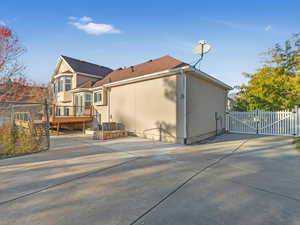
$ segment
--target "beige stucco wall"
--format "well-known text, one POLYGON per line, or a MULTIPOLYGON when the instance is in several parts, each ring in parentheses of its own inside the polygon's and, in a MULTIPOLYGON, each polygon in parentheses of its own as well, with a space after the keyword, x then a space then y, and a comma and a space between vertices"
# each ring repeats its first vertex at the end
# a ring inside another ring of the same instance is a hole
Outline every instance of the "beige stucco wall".
POLYGON ((73 98, 73 94, 72 93, 68 91, 69 92, 62 92, 56 93, 56 103, 60 105, 72 105, 73 98))
POLYGON ((101 105, 94 105, 96 104, 93 105, 94 109, 95 122, 101 123, 106 122, 108 122, 108 107, 106 104, 105 106, 101 105))
POLYGON ((224 115, 226 110, 227 92, 224 88, 213 83, 202 79, 188 73, 187 78, 187 89, 188 91, 187 108, 188 119, 187 119, 188 144, 208 137, 214 135, 216 131, 216 127, 215 112, 217 112, 220 119, 218 122, 218 130, 224 129, 225 121, 224 115))
POLYGON ((59 73, 70 72, 73 70, 68 66, 70 65, 67 65, 62 59, 62 61, 58 69, 57 75, 59 73))
POLYGON ((139 136, 157 140, 176 142, 176 103, 177 97, 176 84, 177 76, 173 74, 173 76, 149 80, 110 88, 108 91, 108 104, 110 107, 111 121, 122 123, 125 125, 128 130, 139 136))

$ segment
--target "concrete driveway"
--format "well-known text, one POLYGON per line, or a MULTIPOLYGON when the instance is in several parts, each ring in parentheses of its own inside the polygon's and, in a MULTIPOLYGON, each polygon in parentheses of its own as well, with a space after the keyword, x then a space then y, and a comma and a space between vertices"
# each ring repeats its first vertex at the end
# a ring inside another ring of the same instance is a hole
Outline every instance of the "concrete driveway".
POLYGON ((77 225, 117 225, 149 224, 174 225, 224 224, 229 225, 276 224, 281 225, 300 224, 300 155, 294 148, 291 137, 266 137, 229 134, 221 136, 214 140, 200 145, 186 146, 162 143, 136 138, 127 138, 103 142, 90 140, 90 138, 79 136, 68 137, 64 136, 52 138, 53 148, 47 152, 9 159, 0 160, 0 225, 34 225, 38 224, 77 225))

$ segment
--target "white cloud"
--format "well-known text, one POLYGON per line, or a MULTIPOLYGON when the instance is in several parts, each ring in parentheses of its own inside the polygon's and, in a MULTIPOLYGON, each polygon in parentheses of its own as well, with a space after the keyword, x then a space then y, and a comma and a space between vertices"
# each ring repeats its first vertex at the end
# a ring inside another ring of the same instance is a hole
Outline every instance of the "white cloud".
POLYGON ((265 31, 269 31, 272 30, 272 26, 271 25, 267 25, 269 26, 265 27, 265 31))
POLYGON ((2 20, 0 20, 0 25, 5 26, 7 24, 2 20))
POLYGON ((67 18, 70 20, 77 20, 77 17, 71 16, 67 18))
POLYGON ((90 22, 94 20, 90 17, 84 16, 80 18, 79 21, 84 22, 90 22))
POLYGON ((74 17, 70 18, 69 16, 69 23, 78 29, 83 31, 87 33, 87 34, 98 35, 112 33, 118 33, 122 32, 120 30, 115 28, 113 25, 107 24, 103 24, 90 22, 94 20, 90 17, 85 16, 78 19, 74 17))

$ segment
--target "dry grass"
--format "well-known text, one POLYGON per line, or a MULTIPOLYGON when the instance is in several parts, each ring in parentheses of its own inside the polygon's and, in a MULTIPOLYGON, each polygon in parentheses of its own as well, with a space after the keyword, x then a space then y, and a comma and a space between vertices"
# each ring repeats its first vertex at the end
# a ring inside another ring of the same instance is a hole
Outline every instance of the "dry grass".
POLYGON ((300 153, 300 137, 295 137, 294 139, 294 143, 298 152, 300 153))
POLYGON ((45 148, 43 148, 44 142, 45 137, 34 136, 30 133, 29 129, 21 129, 23 128, 13 129, 9 124, 1 127, 0 128, 0 157, 9 157, 13 156, 26 154, 30 153, 39 152, 45 150, 45 148))

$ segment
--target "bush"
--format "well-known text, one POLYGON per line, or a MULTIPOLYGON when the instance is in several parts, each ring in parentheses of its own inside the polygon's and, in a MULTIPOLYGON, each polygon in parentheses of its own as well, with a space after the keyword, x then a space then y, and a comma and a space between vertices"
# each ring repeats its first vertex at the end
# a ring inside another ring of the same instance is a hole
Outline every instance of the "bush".
POLYGON ((19 128, 14 128, 9 124, 7 124, 1 127, 0 128, 0 157, 13 156, 30 153, 39 152, 47 149, 43 148, 44 140, 47 141, 44 136, 40 136, 34 135, 30 132, 30 129, 23 128, 17 127, 19 128))

